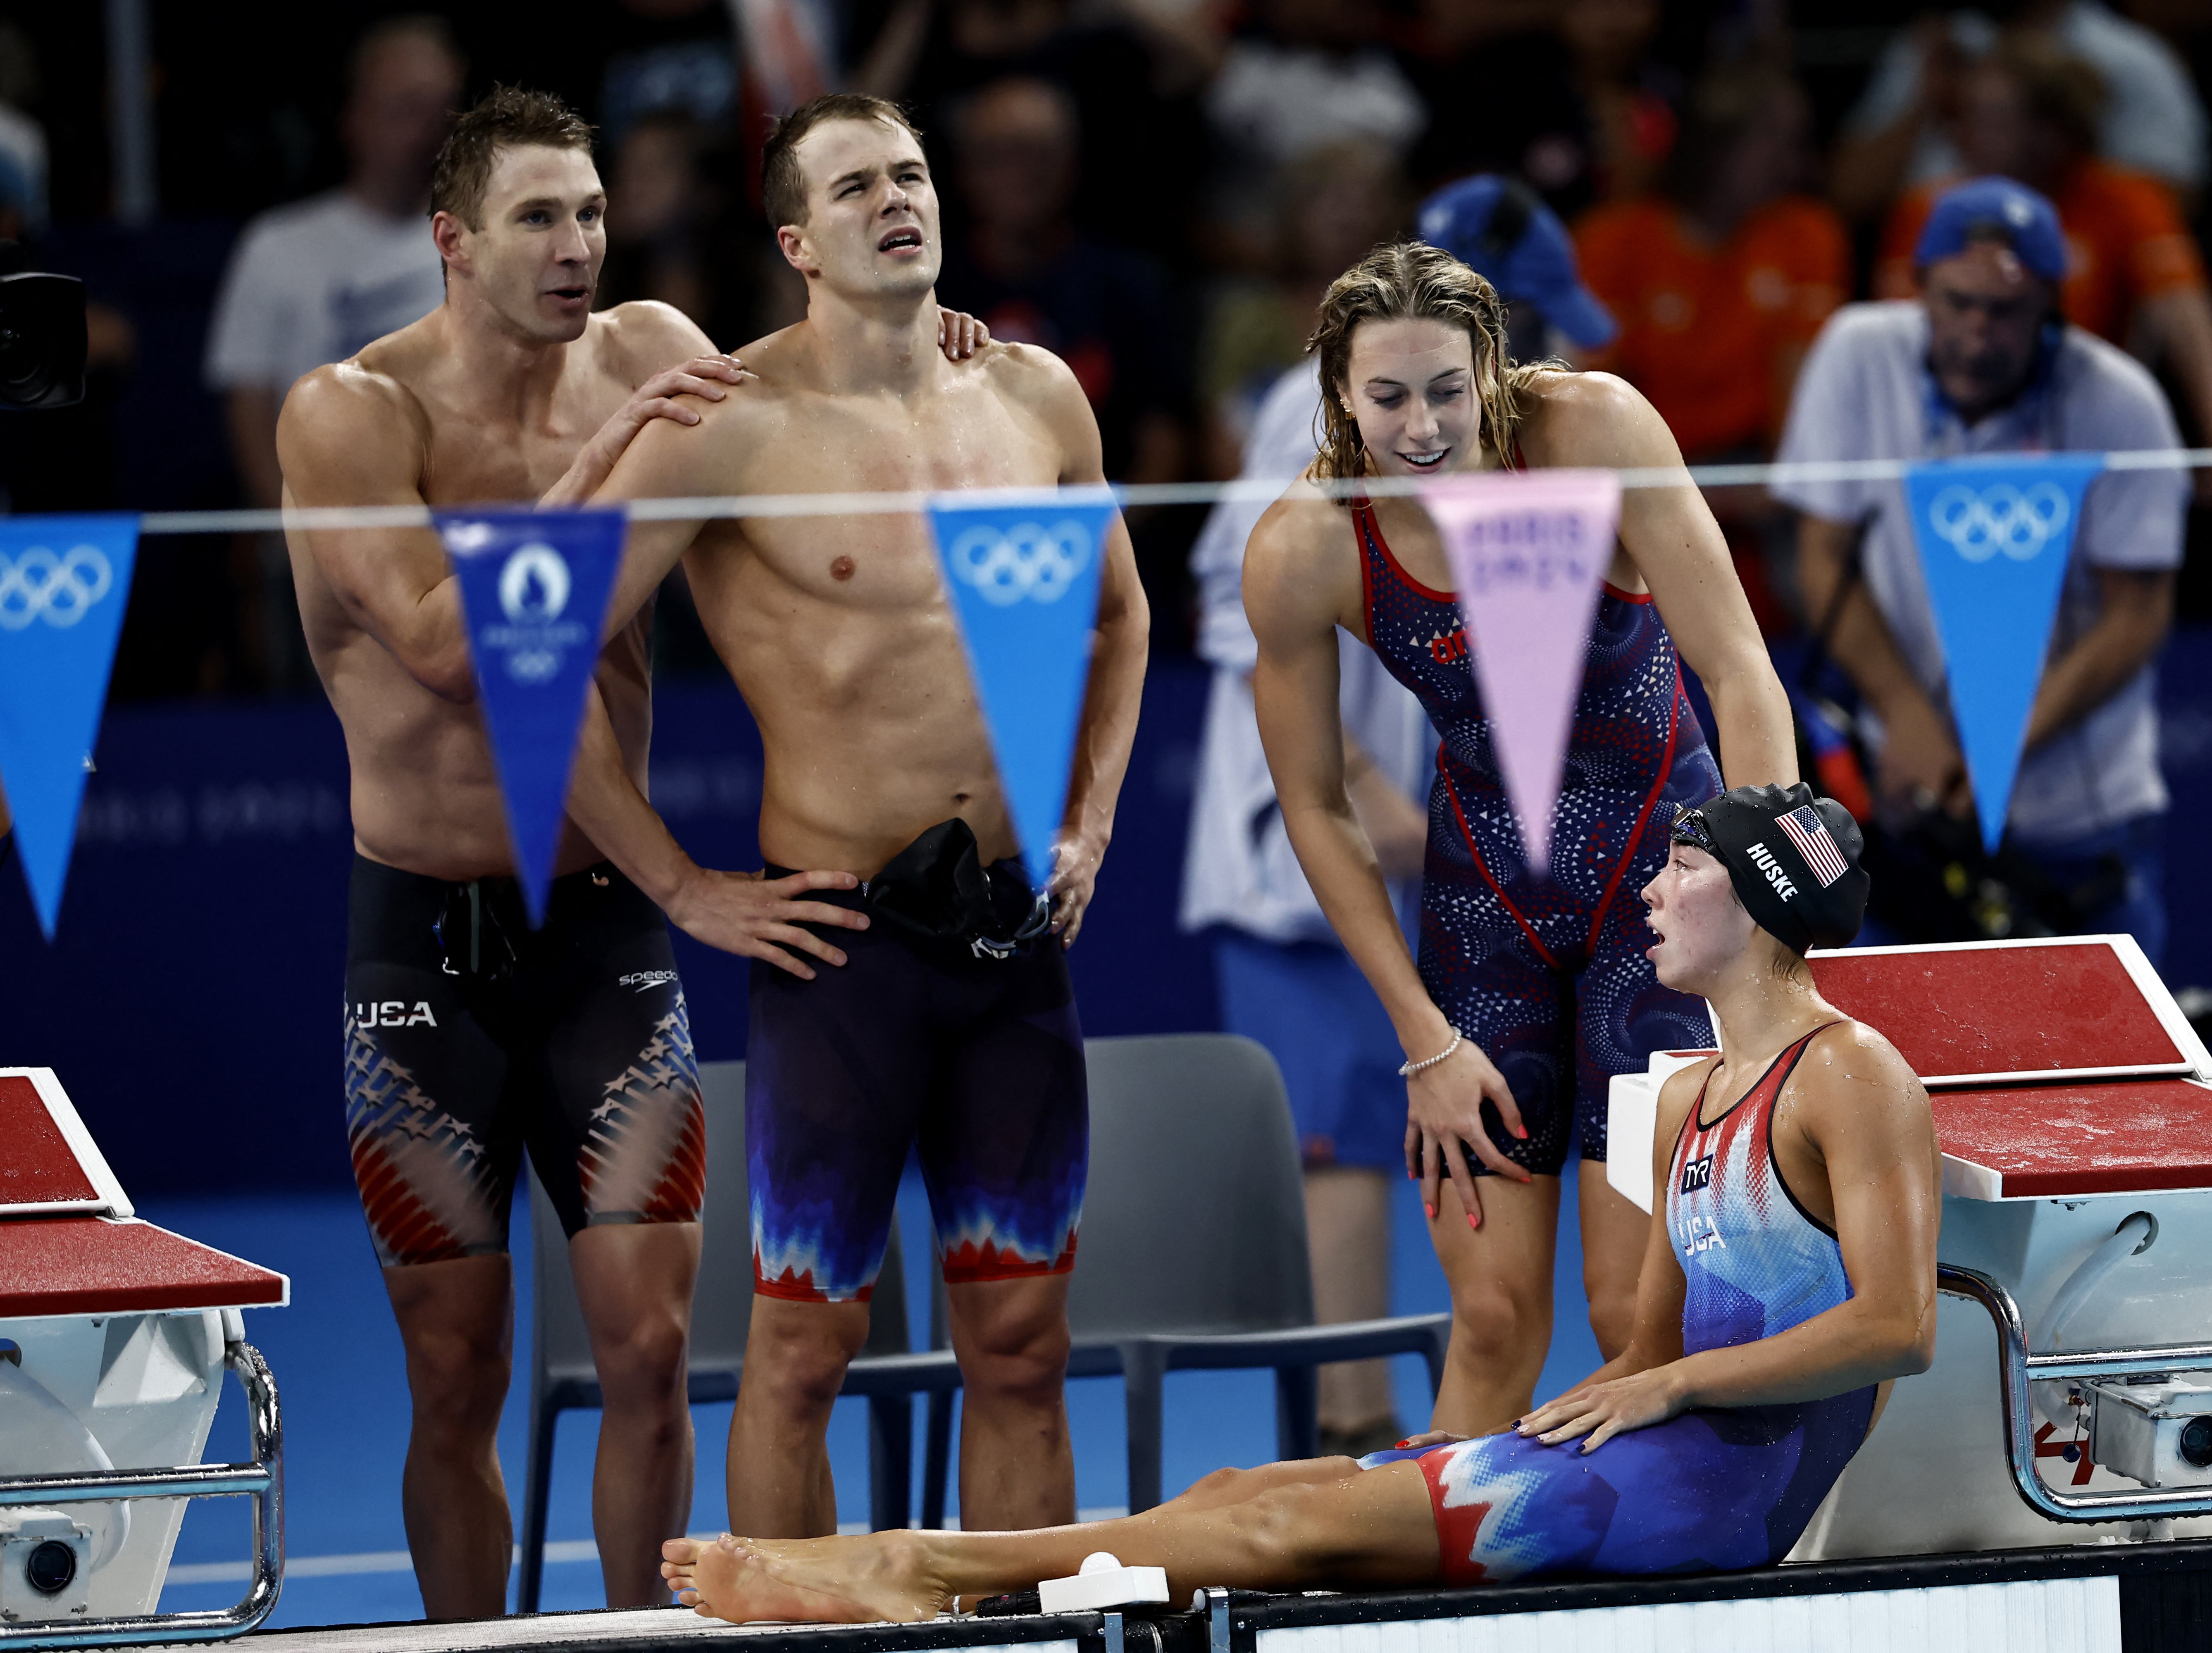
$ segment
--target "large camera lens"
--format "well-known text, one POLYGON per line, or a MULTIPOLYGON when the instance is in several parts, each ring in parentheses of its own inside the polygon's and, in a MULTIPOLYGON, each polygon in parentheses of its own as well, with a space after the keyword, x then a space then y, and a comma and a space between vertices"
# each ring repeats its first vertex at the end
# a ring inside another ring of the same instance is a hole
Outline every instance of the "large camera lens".
POLYGON ((2193 1417, 2179 1432, 2179 1452, 2183 1460, 2192 1468, 2203 1468, 2212 1466, 2212 1414, 2193 1417))
POLYGON ((67 1587, 76 1576, 77 1560, 74 1548, 64 1541, 49 1539, 32 1549, 26 1564, 26 1575, 33 1589, 44 1595, 55 1595, 67 1587))
POLYGON ((66 406, 81 400, 84 392, 87 344, 83 288, 75 278, 44 273, 0 274, 0 407, 28 409, 66 406))

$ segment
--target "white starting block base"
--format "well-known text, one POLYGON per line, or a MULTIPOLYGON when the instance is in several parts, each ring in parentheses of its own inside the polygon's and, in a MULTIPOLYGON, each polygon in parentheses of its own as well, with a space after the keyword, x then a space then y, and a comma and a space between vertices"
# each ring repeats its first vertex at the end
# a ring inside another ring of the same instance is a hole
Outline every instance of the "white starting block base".
MULTIPOLYGON (((87 1427, 116 1470, 200 1462, 222 1392, 225 1343, 223 1316, 211 1310, 187 1313, 0 1320, 0 1338, 15 1341, 21 1352, 21 1368, 87 1427)), ((119 1617, 155 1612, 186 1503, 182 1498, 58 1506, 76 1520, 97 1529, 127 1522, 123 1546, 89 1573, 82 1617, 119 1617)), ((0 1462, 12 1474, 90 1471, 93 1463, 39 1459, 64 1443, 22 1440, 0 1412, 0 1462)))

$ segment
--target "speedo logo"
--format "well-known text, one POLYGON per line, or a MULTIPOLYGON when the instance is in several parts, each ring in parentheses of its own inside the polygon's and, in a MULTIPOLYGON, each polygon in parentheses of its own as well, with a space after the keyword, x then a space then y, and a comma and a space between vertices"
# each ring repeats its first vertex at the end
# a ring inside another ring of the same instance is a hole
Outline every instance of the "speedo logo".
POLYGON ((1771 885, 1785 902, 1794 897, 1798 892, 1797 887, 1762 842, 1755 842, 1749 845, 1747 853, 1761 871, 1771 885))
POLYGON ((678 975, 674 969, 654 969, 626 974, 617 978, 617 985, 632 988, 640 993, 677 981, 678 975))

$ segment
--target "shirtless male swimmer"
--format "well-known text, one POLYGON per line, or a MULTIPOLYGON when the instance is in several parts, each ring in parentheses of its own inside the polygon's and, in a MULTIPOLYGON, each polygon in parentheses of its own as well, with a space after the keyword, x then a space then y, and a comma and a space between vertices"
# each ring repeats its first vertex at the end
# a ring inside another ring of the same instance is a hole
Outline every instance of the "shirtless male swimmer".
MULTIPOLYGON (((823 1433, 847 1363, 861 1348, 903 1162, 916 1140, 932 1201, 965 1392, 960 1500, 963 1527, 1012 1529, 1070 1520, 1075 1493, 1063 1401, 1066 1294, 1088 1151, 1084 1056, 1063 949, 1076 938, 1108 841, 1139 714, 1149 620, 1127 534, 1116 519, 1107 539, 1087 696, 1046 918, 1030 896, 928 526, 917 514, 856 514, 634 525, 611 613, 622 617, 682 557, 706 629, 759 724, 766 755, 759 842, 770 862, 849 874, 811 904, 807 925, 763 925, 750 977, 747 1123, 757 1291, 730 1446, 730 1519, 741 1530, 797 1537, 835 1531, 836 1509, 823 1433), (933 939, 890 917, 925 918, 933 939)), ((920 140, 895 105, 848 94, 815 100, 782 121, 763 150, 763 198, 784 255, 808 283, 806 319, 745 349, 748 377, 688 429, 663 421, 639 433, 599 499, 1099 483, 1101 439, 1073 374, 1046 351, 996 343, 956 362, 934 349, 939 209, 920 140)), ((676 913, 690 888, 730 876, 700 872, 662 833, 658 855, 623 869, 676 913)), ((634 795, 631 823, 609 822, 599 842, 630 843, 659 824, 634 795)), ((607 724, 587 720, 584 761, 606 769, 607 724)))
POLYGON ((1942 1161, 1925 1091, 1887 1041, 1822 1000, 1802 957, 1808 945, 1840 945, 1858 930, 1868 889, 1857 829, 1843 808, 1797 784, 1735 788, 1676 818, 1666 861, 1643 890, 1659 980, 1707 1000, 1718 1020, 1723 1053, 1674 1074, 1662 1089, 1651 1154, 1654 1208, 1626 1348, 1568 1393, 1472 1439, 1439 1432, 1358 1461, 1340 1456, 1216 1473, 1171 1502, 1132 1517, 1036 1533, 896 1532, 794 1541, 672 1540, 667 1574, 701 1614, 739 1620, 924 1620, 961 1598, 1012 1590, 1073 1573, 1092 1552, 1167 1570, 1171 1600, 1208 1584, 1273 1590, 1481 1583, 1583 1574, 1655 1575, 1774 1565, 1786 1555, 1877 1419, 1893 1378, 1926 1370, 1934 1352, 1942 1161), (1765 867, 1778 861, 1790 884, 1769 884, 1765 867))
MULTIPOLYGON (((356 851, 351 881, 345 1021, 347 1127, 365 1212, 406 1350, 414 1417, 402 1488, 407 1532, 427 1613, 435 1619, 501 1613, 513 1534, 494 1441, 511 1364, 512 1284, 506 1244, 511 1197, 526 1145, 562 1217, 605 1401, 593 1501, 609 1604, 664 1601, 657 1543, 686 1527, 693 1466, 684 1358, 698 1251, 703 1134, 689 1024, 662 916, 572 822, 564 835, 546 927, 533 934, 521 908, 455 587, 440 539, 430 530, 295 531, 291 555, 310 651, 348 738, 356 851)), ((315 507, 585 498, 641 424, 689 421, 741 376, 693 325, 667 306, 636 303, 590 314, 605 205, 584 123, 546 96, 502 89, 460 119, 437 163, 429 229, 447 262, 447 301, 427 318, 297 383, 277 428, 287 504, 315 507)), ((643 603, 605 647, 596 678, 632 799, 646 780, 650 720, 647 608, 643 603)), ((674 915, 705 940, 727 945, 731 898, 787 909, 779 891, 731 883, 720 912, 674 915)))

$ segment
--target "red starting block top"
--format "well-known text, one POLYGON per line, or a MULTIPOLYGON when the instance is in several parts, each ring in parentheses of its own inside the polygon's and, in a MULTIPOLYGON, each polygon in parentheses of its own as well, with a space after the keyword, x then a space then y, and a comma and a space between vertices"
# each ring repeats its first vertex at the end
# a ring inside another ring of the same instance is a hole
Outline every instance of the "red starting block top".
POLYGON ((50 1069, 0 1068, 0 1218, 71 1212, 129 1216, 133 1207, 50 1069))
POLYGON ((1814 978, 1822 994, 1844 1012, 1883 1033, 1930 1089, 2015 1080, 2194 1074, 2212 1079, 2212 1060, 2132 939, 2118 936, 1847 950, 1811 954, 1814 978))
POLYGON ((287 1278, 132 1218, 128 1199, 51 1069, 0 1067, 0 1319, 283 1305, 289 1300, 287 1278))
POLYGON ((65 1216, 0 1221, 0 1319, 283 1305, 289 1300, 287 1278, 137 1219, 65 1216))
POLYGON ((2055 1198, 2212 1187, 2212 1087, 2186 1079, 1936 1091, 1930 1098, 1944 1159, 1945 1191, 1972 1199, 2055 1198))

